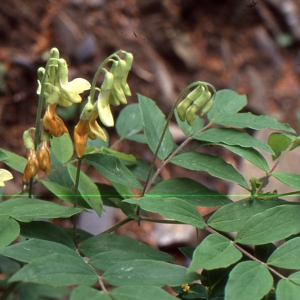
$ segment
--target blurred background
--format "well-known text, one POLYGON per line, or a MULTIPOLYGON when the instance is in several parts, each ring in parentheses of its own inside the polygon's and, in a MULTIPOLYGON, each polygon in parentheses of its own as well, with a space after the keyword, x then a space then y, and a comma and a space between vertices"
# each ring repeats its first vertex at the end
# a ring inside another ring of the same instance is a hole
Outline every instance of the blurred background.
MULTIPOLYGON (((247 95, 249 103, 246 110, 258 114, 267 114, 282 122, 287 122, 298 132, 300 128, 300 2, 296 0, 106 0, 2 0, 0 9, 0 147, 25 155, 22 139, 23 131, 34 125, 38 98, 36 94, 37 85, 36 71, 38 67, 44 66, 50 49, 57 46, 62 56, 69 63, 69 78, 82 77, 91 81, 99 65, 107 56, 120 49, 133 53, 134 59, 133 68, 129 76, 129 84, 133 93, 128 102, 137 102, 136 93, 140 93, 156 101, 158 106, 167 114, 179 93, 189 84, 198 80, 209 82, 218 90, 228 88, 247 95)), ((231 188, 220 181, 215 182, 205 176, 200 180, 209 187, 225 193, 231 188)), ((77 123, 79 108, 64 115, 70 128, 77 123)), ((136 145, 125 142, 120 144, 117 150, 136 154, 136 145)), ((185 176, 184 171, 170 168, 163 175, 165 180, 170 176, 185 176)), ((140 148, 140 157, 150 161, 151 155, 147 147, 140 148)), ((114 112, 116 117, 121 107, 115 107, 114 112)), ((113 131, 109 131, 112 142, 115 138, 113 131)), ((17 184, 21 185, 21 179, 17 178, 17 184)), ((142 229, 136 228, 136 234, 142 229)))

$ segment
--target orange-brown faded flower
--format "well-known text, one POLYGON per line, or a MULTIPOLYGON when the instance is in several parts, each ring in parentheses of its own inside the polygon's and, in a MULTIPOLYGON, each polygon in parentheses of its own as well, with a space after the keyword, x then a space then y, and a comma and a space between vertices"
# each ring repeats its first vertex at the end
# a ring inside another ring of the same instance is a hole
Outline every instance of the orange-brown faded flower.
POLYGON ((43 172, 49 173, 51 168, 51 162, 49 146, 49 142, 47 141, 42 141, 39 146, 39 149, 37 153, 37 157, 39 165, 40 170, 45 171, 43 172))
POLYGON ((93 139, 93 140, 97 138, 97 137, 105 141, 107 140, 107 138, 104 132, 96 120, 97 120, 98 116, 98 112, 99 111, 95 110, 94 111, 91 118, 89 122, 89 130, 90 128, 89 134, 89 138, 93 139))
POLYGON ((84 120, 80 119, 78 123, 75 127, 74 132, 74 138, 75 150, 78 157, 82 157, 83 156, 89 134, 89 120, 84 120))
POLYGON ((84 153, 88 137, 92 139, 96 139, 98 137, 106 142, 106 136, 104 132, 97 122, 98 115, 97 106, 90 103, 90 99, 85 106, 81 114, 80 119, 74 130, 74 138, 75 150, 78 157, 82 157, 84 153))
POLYGON ((22 176, 23 182, 27 182, 37 174, 39 167, 39 165, 36 153, 34 149, 27 148, 26 150, 27 156, 27 164, 23 173, 23 178, 22 176))
POLYGON ((47 107, 46 111, 43 118, 43 126, 45 131, 46 131, 53 136, 58 137, 62 136, 65 133, 69 133, 62 119, 58 116, 56 112, 56 108, 57 104, 53 104, 48 104, 47 107))

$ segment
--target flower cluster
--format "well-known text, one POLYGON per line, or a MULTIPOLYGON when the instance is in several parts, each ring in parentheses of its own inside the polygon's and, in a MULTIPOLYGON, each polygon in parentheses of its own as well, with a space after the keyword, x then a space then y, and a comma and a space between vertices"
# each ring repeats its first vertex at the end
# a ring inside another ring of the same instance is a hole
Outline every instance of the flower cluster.
POLYGON ((115 105, 126 104, 127 102, 126 96, 131 96, 131 92, 127 82, 127 77, 132 65, 133 57, 131 53, 124 52, 124 59, 122 59, 118 56, 116 56, 117 60, 109 60, 113 63, 110 72, 103 68, 102 70, 105 74, 103 82, 101 86, 97 101, 93 105, 90 98, 89 98, 82 112, 79 122, 76 126, 74 132, 74 140, 76 153, 78 157, 83 157, 84 152, 88 137, 92 139, 98 137, 103 140, 106 140, 106 135, 96 121, 98 115, 103 124, 108 127, 114 126, 114 120, 111 112, 110 105, 115 105))
POLYGON ((90 89, 99 91, 98 100, 93 104, 93 99, 89 96, 86 104, 80 116, 80 119, 74 130, 74 138, 75 150, 78 157, 83 157, 88 138, 93 139, 99 138, 103 140, 107 139, 106 135, 100 126, 97 121, 98 117, 105 126, 114 126, 114 120, 110 109, 110 105, 118 105, 127 103, 126 96, 131 96, 131 92, 127 82, 127 78, 132 64, 133 58, 132 54, 124 51, 119 51, 124 55, 122 60, 116 53, 106 60, 106 62, 113 62, 110 71, 102 67, 98 70, 105 73, 103 82, 100 88, 92 87, 88 81, 82 78, 77 78, 69 82, 68 75, 68 67, 66 61, 62 58, 60 58, 58 49, 53 48, 50 53, 46 68, 38 68, 38 87, 37 92, 45 103, 45 111, 42 121, 43 128, 38 151, 36 154, 34 143, 30 131, 36 129, 32 128, 24 132, 23 137, 27 155, 27 163, 23 175, 23 181, 26 182, 35 176, 39 169, 49 174, 51 165, 50 156, 49 144, 51 137, 59 137, 65 134, 70 134, 62 119, 58 115, 56 111, 57 106, 65 107, 69 107, 74 104, 80 103, 83 100, 79 94, 90 89))
POLYGON ((197 112, 202 109, 200 116, 202 116, 208 112, 212 108, 214 104, 214 97, 208 89, 207 85, 200 84, 198 87, 188 94, 186 98, 178 105, 177 110, 178 115, 181 121, 185 121, 186 120, 189 125, 192 126, 194 122, 197 112))

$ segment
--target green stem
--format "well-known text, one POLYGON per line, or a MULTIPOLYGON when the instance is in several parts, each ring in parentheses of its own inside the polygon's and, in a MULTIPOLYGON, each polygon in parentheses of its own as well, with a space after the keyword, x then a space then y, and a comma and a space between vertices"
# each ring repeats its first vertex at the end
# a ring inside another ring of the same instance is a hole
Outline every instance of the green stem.
POLYGON ((111 59, 115 56, 119 54, 125 52, 122 50, 118 50, 118 51, 114 53, 108 57, 102 62, 94 76, 91 87, 89 96, 92 104, 93 102, 94 104, 93 98, 94 100, 95 91, 97 90, 96 86, 98 78, 104 67, 109 61, 111 59))
POLYGON ((214 87, 211 84, 203 82, 198 81, 191 84, 184 89, 180 94, 172 107, 170 112, 168 116, 164 127, 157 146, 153 157, 151 162, 143 190, 141 196, 142 198, 149 186, 149 183, 152 172, 154 168, 155 162, 160 148, 165 134, 168 128, 169 124, 170 121, 173 115, 176 108, 184 94, 190 89, 195 86, 202 84, 208 85, 214 90, 214 96, 216 92, 214 87))
POLYGON ((125 224, 130 222, 134 220, 128 217, 124 219, 119 222, 113 226, 102 232, 101 234, 108 233, 110 233, 114 231, 125 224))
MULTIPOLYGON (((193 140, 193 136, 189 137, 183 142, 182 143, 167 159, 163 161, 161 166, 157 169, 155 173, 149 181, 146 186, 145 190, 145 194, 148 192, 151 187, 151 186, 157 177, 161 172, 162 170, 171 159, 176 155, 192 140, 193 140)), ((207 129, 212 126, 212 123, 210 123, 208 124, 195 133, 195 135, 206 130, 207 129)))
MULTIPOLYGON (((80 159, 79 158, 78 162, 76 175, 74 191, 74 207, 77 207, 78 195, 78 191, 80 176, 81 166, 82 160, 80 159)), ((77 245, 77 215, 76 213, 73 217, 73 240, 75 245, 77 245)))

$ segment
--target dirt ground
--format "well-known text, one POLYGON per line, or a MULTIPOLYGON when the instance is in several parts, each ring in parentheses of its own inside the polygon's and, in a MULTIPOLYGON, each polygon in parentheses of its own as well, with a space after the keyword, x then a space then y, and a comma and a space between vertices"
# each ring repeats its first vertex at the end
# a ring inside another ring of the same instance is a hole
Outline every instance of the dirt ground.
MULTIPOLYGON (((36 70, 40 66, 44 66, 47 54, 52 47, 57 47, 69 64, 70 78, 82 77, 91 81, 98 65, 110 54, 121 48, 134 54, 133 68, 129 78, 129 84, 133 93, 130 102, 137 102, 136 93, 140 93, 155 100, 167 114, 180 91, 195 80, 208 81, 218 89, 230 88, 241 94, 247 94, 249 102, 247 110, 254 113, 267 114, 283 122, 287 122, 299 132, 300 126, 300 83, 300 2, 296 0, 130 0, 11 0, 1 2, 0 11, 0 147, 25 155, 22 139, 23 131, 34 125, 38 99, 37 94, 36 70)), ((70 128, 77 123, 79 111, 68 114, 67 119, 70 128)), ((136 145, 123 142, 118 150, 127 152, 134 151, 136 145)), ((145 150, 142 157, 150 160, 151 154, 145 150)), ((169 177, 174 170, 166 170, 165 176, 169 177)), ((218 190, 226 192, 226 186, 218 186, 218 190)), ((117 115, 119 107, 113 111, 117 115)))

